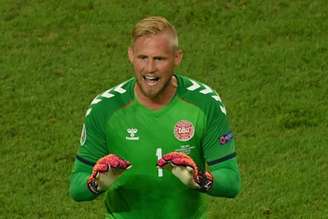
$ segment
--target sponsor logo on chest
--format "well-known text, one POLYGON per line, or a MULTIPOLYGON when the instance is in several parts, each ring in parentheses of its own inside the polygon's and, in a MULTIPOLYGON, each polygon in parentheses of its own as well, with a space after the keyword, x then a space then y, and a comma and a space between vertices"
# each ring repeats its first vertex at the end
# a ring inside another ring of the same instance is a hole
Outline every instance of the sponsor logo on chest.
POLYGON ((192 149, 196 148, 195 147, 190 145, 181 145, 180 148, 179 148, 174 151, 178 152, 182 152, 186 154, 190 154, 192 149))
POLYGON ((195 130, 193 125, 190 121, 186 120, 181 120, 176 123, 173 132, 174 130, 174 136, 175 136, 177 140, 182 141, 182 142, 189 141, 194 135, 195 130))
POLYGON ((133 140, 131 141, 139 140, 139 137, 137 136, 138 130, 137 128, 129 128, 126 130, 127 132, 126 140, 133 140))

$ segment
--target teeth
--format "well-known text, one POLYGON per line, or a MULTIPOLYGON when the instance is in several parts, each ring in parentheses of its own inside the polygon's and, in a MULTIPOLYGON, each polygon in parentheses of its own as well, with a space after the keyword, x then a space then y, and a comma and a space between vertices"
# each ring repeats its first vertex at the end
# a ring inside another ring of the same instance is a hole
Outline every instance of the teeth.
POLYGON ((158 84, 159 79, 160 78, 152 75, 144 75, 143 78, 145 82, 148 86, 156 86, 154 85, 158 84))
POLYGON ((152 76, 145 76, 145 79, 150 80, 154 80, 158 77, 152 76))
POLYGON ((156 81, 160 80, 159 79, 159 77, 147 75, 143 76, 145 80, 156 81))

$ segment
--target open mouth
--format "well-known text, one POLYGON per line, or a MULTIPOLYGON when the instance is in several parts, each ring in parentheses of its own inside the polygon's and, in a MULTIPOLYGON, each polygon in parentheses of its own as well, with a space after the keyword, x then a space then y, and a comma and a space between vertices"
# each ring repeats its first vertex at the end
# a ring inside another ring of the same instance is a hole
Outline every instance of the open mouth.
POLYGON ((157 84, 160 79, 159 77, 154 76, 144 75, 143 78, 144 80, 147 84, 152 86, 157 84))

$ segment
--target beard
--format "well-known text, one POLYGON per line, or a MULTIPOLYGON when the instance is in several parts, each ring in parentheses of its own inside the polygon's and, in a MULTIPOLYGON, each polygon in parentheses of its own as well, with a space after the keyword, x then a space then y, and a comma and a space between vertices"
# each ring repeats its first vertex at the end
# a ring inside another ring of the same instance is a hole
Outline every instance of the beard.
MULTIPOLYGON (((148 98, 153 100, 157 100, 161 98, 164 93, 165 95, 165 91, 168 90, 172 80, 172 75, 170 78, 164 81, 160 81, 159 84, 158 84, 154 86, 150 86, 146 85, 143 78, 140 79, 139 77, 137 80, 137 84, 140 89, 140 90, 144 96, 148 98)), ((162 77, 161 80, 164 80, 162 77)))

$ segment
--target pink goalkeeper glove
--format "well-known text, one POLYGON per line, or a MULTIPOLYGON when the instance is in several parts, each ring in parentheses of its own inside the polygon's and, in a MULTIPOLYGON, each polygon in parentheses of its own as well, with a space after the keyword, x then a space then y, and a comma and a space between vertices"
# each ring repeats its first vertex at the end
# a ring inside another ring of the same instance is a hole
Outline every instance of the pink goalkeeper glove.
POLYGON ((199 189, 204 192, 208 191, 211 187, 213 182, 213 176, 209 172, 201 173, 198 168, 196 164, 192 159, 192 158, 185 154, 180 152, 172 152, 165 155, 157 161, 157 166, 161 168, 168 167, 177 178, 184 184, 190 187, 190 188, 199 189))
POLYGON ((123 159, 118 156, 113 154, 110 154, 105 156, 98 160, 93 169, 92 173, 87 182, 87 185, 91 192, 98 194, 105 190, 109 188, 112 184, 123 172, 131 167, 131 163, 128 161, 123 159))

